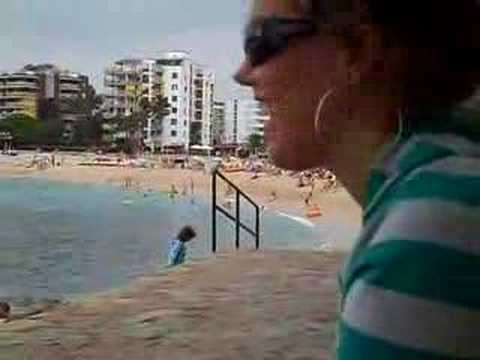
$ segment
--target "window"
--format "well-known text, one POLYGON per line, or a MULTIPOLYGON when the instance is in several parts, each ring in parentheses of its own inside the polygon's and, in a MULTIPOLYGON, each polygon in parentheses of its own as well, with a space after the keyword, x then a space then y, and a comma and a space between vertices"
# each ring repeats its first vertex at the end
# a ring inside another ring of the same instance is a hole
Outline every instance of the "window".
POLYGON ((176 107, 174 107, 171 109, 173 114, 177 114, 178 110, 176 107))
POLYGON ((184 126, 187 126, 187 122, 188 121, 184 120, 184 126))
POLYGON ((176 137, 177 135, 177 131, 176 130, 172 130, 171 133, 171 137, 176 137))
POLYGON ((199 99, 203 98, 203 91, 199 90, 198 90, 196 91, 195 92, 195 97, 197 98, 201 98, 199 99))
POLYGON ((177 79, 178 77, 178 73, 174 72, 172 74, 172 79, 177 79))
POLYGON ((172 84, 171 89, 173 91, 177 91, 178 89, 178 85, 176 84, 172 84))
POLYGON ((174 66, 179 66, 181 65, 183 60, 181 59, 162 59, 156 61, 157 65, 174 66))
POLYGON ((177 96, 172 96, 172 100, 171 98, 172 102, 177 102, 178 98, 177 96))
POLYGON ((149 76, 147 75, 143 75, 142 81, 144 84, 148 84, 149 82, 149 76))
POLYGON ((195 108, 198 109, 202 109, 203 107, 203 102, 200 100, 196 100, 195 103, 195 108))
POLYGON ((202 120, 202 112, 197 112, 199 111, 195 112, 195 120, 202 120))
POLYGON ((178 122, 179 121, 175 118, 171 119, 171 124, 172 126, 176 126, 178 122))

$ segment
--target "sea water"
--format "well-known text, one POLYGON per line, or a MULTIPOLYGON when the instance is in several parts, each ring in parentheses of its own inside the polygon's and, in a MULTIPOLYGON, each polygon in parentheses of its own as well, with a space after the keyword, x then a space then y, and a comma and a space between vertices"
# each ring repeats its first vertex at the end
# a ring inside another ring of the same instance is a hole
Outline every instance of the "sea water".
MULTIPOLYGON (((189 258, 209 257, 211 245, 211 208, 206 199, 180 197, 173 202, 164 192, 125 192, 114 186, 100 185, 74 184, 27 178, 0 180, 0 299, 42 299, 60 298, 123 286, 136 277, 150 273, 166 262, 168 243, 183 225, 190 224, 198 231, 197 239, 189 244, 189 258)), ((318 228, 299 218, 267 212, 261 212, 261 245, 268 248, 313 249, 321 247, 326 228, 318 228)), ((235 226, 218 214, 218 246, 220 250, 231 250, 235 243, 235 226)), ((254 227, 255 212, 250 210, 245 201, 241 203, 242 220, 247 226, 254 227)), ((253 236, 241 231, 241 248, 253 248, 255 243, 253 236)))

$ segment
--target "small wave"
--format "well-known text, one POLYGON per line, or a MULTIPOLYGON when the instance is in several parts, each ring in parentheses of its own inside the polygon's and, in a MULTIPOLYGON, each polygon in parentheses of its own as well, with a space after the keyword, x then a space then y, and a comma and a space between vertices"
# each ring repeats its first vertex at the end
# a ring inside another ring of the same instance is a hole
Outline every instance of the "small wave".
POLYGON ((307 219, 299 216, 296 216, 281 212, 278 212, 278 215, 284 217, 286 217, 299 223, 308 227, 312 228, 316 227, 314 226, 316 225, 307 219))

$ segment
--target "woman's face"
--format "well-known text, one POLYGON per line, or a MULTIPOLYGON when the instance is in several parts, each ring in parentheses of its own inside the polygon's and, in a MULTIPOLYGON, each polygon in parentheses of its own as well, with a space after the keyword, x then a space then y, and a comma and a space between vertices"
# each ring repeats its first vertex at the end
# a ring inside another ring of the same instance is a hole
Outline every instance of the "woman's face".
MULTIPOLYGON (((267 142, 272 156, 277 165, 291 169, 303 169, 328 164, 336 136, 333 135, 342 128, 342 123, 315 124, 315 115, 320 99, 333 87, 342 86, 347 80, 347 69, 345 53, 334 36, 318 33, 302 36, 292 36, 284 50, 253 64, 248 53, 235 76, 238 82, 252 87, 256 98, 265 104, 269 110, 271 119, 267 124, 267 142)), ((306 19, 297 0, 257 0, 252 8, 251 23, 261 25, 265 20, 274 17, 294 19, 306 19)))

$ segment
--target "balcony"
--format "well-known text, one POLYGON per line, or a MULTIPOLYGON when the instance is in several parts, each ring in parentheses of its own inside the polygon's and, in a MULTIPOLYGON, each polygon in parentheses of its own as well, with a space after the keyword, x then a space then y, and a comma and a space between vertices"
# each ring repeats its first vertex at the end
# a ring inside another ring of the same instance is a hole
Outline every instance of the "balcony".
POLYGON ((36 100, 37 96, 37 94, 36 93, 26 92, 15 91, 13 92, 6 92, 0 93, 0 99, 6 100, 9 99, 23 99, 36 100))
POLYGON ((15 111, 25 111, 26 109, 25 105, 21 103, 8 103, 6 104, 0 104, 0 111, 6 110, 15 111))
POLYGON ((79 92, 83 89, 82 88, 81 84, 80 84, 61 83, 60 82, 59 88, 61 92, 64 91, 74 91, 79 92))
POLYGON ((77 92, 61 92, 60 94, 60 98, 65 99, 72 99, 77 98, 81 95, 77 92))
POLYGON ((24 88, 29 89, 36 90, 40 89, 38 84, 34 82, 24 81, 16 81, 12 82, 11 81, 4 83, 0 83, 0 90, 16 89, 20 88, 24 88))
POLYGON ((32 74, 13 73, 15 74, 6 74, 0 75, 0 81, 14 82, 18 81, 37 82, 38 82, 38 76, 32 73, 32 74))
POLYGON ((127 83, 126 78, 106 78, 104 82, 104 85, 107 87, 114 87, 125 86, 127 83))
POLYGON ((69 85, 79 87, 81 87, 85 85, 85 81, 83 81, 80 79, 62 78, 60 78, 59 81, 60 86, 69 85))

